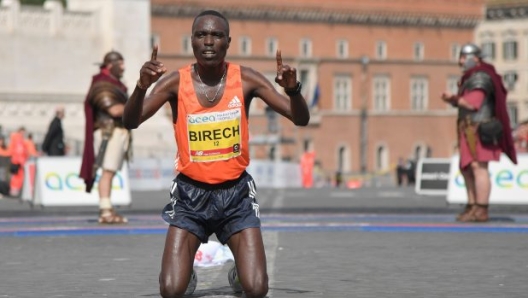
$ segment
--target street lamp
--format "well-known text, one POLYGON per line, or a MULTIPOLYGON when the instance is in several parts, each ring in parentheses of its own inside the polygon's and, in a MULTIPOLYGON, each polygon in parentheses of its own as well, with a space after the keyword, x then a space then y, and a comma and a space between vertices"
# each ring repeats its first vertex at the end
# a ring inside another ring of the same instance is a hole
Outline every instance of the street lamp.
POLYGON ((363 55, 360 60, 362 67, 362 92, 361 96, 362 100, 360 114, 360 168, 361 174, 366 174, 367 170, 367 118, 368 96, 367 76, 369 60, 368 56, 363 55))

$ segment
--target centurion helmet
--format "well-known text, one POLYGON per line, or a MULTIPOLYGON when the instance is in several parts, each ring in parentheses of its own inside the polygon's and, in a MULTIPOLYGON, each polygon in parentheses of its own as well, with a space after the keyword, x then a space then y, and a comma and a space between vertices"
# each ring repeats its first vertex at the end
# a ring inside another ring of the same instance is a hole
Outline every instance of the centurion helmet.
POLYGON ((476 45, 472 43, 468 43, 464 45, 463 45, 460 50, 459 56, 466 55, 464 56, 472 55, 479 58, 484 58, 484 56, 480 48, 476 45))

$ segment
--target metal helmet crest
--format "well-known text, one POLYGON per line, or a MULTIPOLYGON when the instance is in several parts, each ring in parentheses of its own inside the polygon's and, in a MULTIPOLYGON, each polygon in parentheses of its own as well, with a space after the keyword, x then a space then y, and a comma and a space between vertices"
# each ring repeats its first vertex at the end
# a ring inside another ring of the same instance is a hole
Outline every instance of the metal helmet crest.
POLYGON ((460 50, 459 56, 465 55, 466 56, 471 55, 475 56, 479 58, 483 58, 483 55, 481 49, 476 45, 472 43, 467 43, 462 46, 460 50))

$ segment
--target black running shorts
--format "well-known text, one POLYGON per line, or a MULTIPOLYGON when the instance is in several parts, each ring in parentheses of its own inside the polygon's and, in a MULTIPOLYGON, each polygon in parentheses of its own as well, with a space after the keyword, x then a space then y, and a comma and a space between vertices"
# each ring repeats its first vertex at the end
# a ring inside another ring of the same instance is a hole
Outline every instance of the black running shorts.
POLYGON ((256 188, 254 179, 246 171, 237 179, 228 181, 218 184, 209 184, 196 181, 180 173, 173 181, 170 190, 171 202, 164 207, 162 217, 167 223, 188 231, 197 236, 202 243, 207 243, 209 236, 214 232, 219 240, 223 245, 234 234, 242 230, 261 226, 259 215, 259 206, 256 199, 256 188))

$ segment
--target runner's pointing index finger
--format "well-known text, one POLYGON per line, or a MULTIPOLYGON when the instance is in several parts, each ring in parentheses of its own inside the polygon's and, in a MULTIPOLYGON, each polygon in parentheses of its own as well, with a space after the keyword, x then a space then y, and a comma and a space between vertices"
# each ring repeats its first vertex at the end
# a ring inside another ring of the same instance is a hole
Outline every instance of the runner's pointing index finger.
POLYGON ((282 51, 278 50, 276 52, 277 69, 277 73, 280 74, 282 71, 283 64, 282 61, 281 52, 282 51))
POLYGON ((151 61, 156 61, 157 59, 157 57, 158 45, 154 45, 151 56, 151 61))

